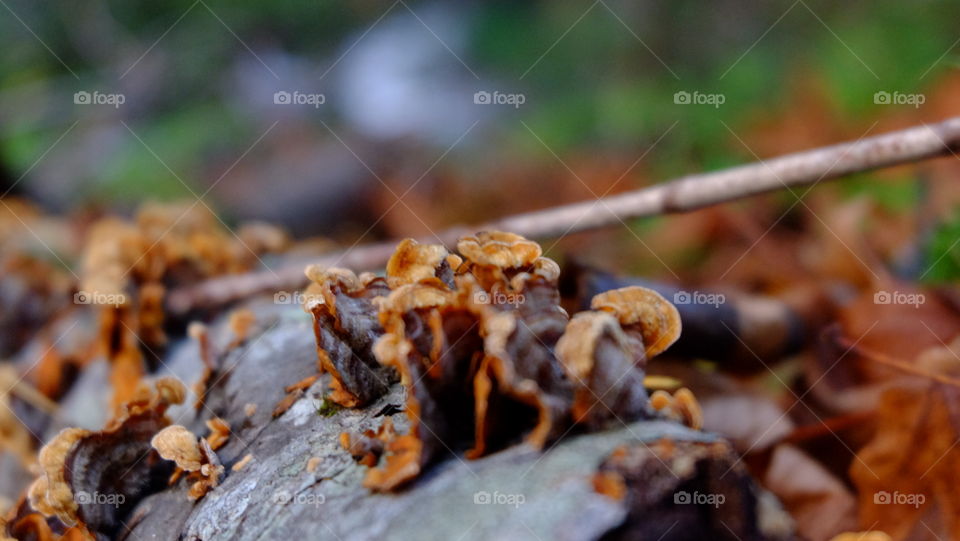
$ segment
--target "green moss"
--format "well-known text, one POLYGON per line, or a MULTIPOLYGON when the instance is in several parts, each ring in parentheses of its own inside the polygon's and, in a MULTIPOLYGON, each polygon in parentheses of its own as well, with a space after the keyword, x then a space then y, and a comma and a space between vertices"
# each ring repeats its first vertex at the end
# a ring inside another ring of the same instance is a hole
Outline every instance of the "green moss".
POLYGON ((324 397, 323 401, 318 405, 316 410, 318 415, 324 417, 331 417, 335 415, 343 409, 341 406, 330 400, 326 397, 324 397))

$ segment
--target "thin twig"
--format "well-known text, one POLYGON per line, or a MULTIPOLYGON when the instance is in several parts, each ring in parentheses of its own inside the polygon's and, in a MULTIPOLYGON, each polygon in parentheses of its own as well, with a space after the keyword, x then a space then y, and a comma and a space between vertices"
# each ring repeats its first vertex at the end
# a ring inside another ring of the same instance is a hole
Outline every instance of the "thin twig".
MULTIPOLYGON (((800 152, 719 171, 686 176, 656 185, 611 196, 508 217, 474 227, 458 227, 446 230, 438 235, 443 244, 453 245, 462 233, 488 229, 510 231, 532 238, 550 238, 615 225, 630 219, 693 210, 783 188, 816 183, 856 173, 950 154, 960 147, 960 116, 939 123, 915 127, 859 140, 800 152)), ((212 279, 193 286, 172 291, 168 298, 168 310, 174 314, 183 314, 194 308, 218 306, 262 292, 297 289, 304 285, 303 265, 291 264, 273 272, 256 272, 212 279)), ((358 246, 345 252, 323 255, 313 262, 362 270, 374 269, 383 266, 395 247, 395 241, 358 246)), ((436 236, 423 240, 436 242, 436 236)))

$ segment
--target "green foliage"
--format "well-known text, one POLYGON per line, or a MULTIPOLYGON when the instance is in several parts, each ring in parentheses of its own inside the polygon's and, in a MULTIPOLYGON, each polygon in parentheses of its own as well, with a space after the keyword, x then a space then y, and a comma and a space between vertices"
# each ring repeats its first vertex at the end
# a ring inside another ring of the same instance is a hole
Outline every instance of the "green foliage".
MULTIPOLYGON (((806 86, 793 86, 804 76, 831 98, 832 113, 853 125, 899 105, 876 105, 872 97, 876 91, 928 92, 939 76, 955 66, 960 47, 945 55, 956 38, 952 3, 879 1, 866 6, 811 0, 784 13, 790 4, 756 4, 725 16, 692 0, 649 5, 615 1, 593 5, 576 2, 484 2, 455 10, 467 19, 465 61, 481 78, 481 86, 526 93, 528 104, 503 116, 495 131, 503 149, 553 162, 555 158, 529 132, 524 123, 557 155, 595 147, 640 153, 677 123, 645 162, 644 170, 658 179, 756 159, 731 133, 744 131, 764 115, 779 115, 806 86), (674 104, 674 93, 681 90, 723 94, 726 102, 719 107, 674 104)), ((248 2, 174 0, 167 3, 109 0, 100 14, 68 4, 54 7, 16 0, 10 6, 56 55, 52 55, 13 17, 0 17, 0 92, 26 92, 54 103, 81 87, 117 89, 119 73, 95 64, 109 48, 130 49, 133 59, 163 36, 141 66, 132 71, 124 84, 132 84, 150 62, 166 62, 156 101, 126 120, 186 183, 206 173, 200 169, 217 149, 237 156, 257 133, 243 127, 249 113, 231 106, 231 72, 237 58, 251 59, 244 43, 262 52, 265 44, 322 72, 384 13, 389 4, 303 0, 248 2), (69 30, 72 21, 104 16, 116 35, 104 35, 99 45, 69 30), (81 85, 56 57, 78 74, 81 85)), ((145 196, 174 197, 186 191, 136 140, 103 153, 103 165, 91 194, 109 203, 145 196)), ((0 153, 14 171, 25 171, 71 123, 87 112, 65 105, 45 112, 28 104, 0 109, 0 153)), ((883 190, 869 192, 887 205, 900 206, 906 193, 883 190)), ((410 16, 399 4, 377 25, 386 26, 393 17, 410 16)), ((410 0, 409 8, 422 14, 429 4, 410 0)), ((19 95, 6 95, 7 103, 20 103, 19 95)))
POLYGON ((870 197, 887 210, 893 212, 905 212, 915 207, 920 196, 917 182, 910 178, 884 179, 879 179, 875 176, 868 173, 854 176, 836 184, 846 198, 858 197, 865 195, 870 197))
POLYGON ((942 283, 960 279, 960 207, 951 216, 937 227, 932 236, 925 251, 926 273, 922 279, 929 283, 942 283))

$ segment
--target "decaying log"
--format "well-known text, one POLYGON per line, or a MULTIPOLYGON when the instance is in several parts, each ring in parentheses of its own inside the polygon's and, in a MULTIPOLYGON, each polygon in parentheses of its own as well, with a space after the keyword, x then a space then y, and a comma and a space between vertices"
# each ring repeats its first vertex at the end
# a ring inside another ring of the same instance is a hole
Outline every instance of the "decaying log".
POLYGON ((364 409, 342 409, 329 416, 317 412, 330 376, 323 376, 285 413, 274 420, 269 414, 272 404, 283 397, 283 385, 314 369, 314 348, 309 320, 299 311, 260 305, 259 314, 271 310, 274 314, 259 324, 265 331, 249 339, 247 345, 227 354, 230 372, 222 389, 213 393, 212 409, 229 422, 236 435, 219 453, 227 468, 248 454, 253 456, 240 471, 230 472, 222 484, 197 503, 188 501, 184 483, 143 500, 128 519, 127 539, 574 539, 629 538, 640 535, 665 538, 763 539, 788 536, 788 527, 760 532, 758 516, 767 516, 765 523, 787 525, 790 520, 764 497, 740 467, 731 468, 735 459, 728 445, 716 437, 665 421, 645 421, 594 434, 569 435, 543 454, 520 445, 475 461, 463 459, 463 449, 455 449, 407 489, 395 494, 374 494, 360 484, 368 467, 359 464, 340 444, 340 434, 376 430, 389 418, 400 432, 406 429, 406 416, 398 412, 404 403, 402 386, 394 384, 389 393, 364 409), (685 497, 707 499, 709 494, 722 505, 683 503, 685 497), (259 406, 253 417, 245 417, 244 405, 253 401, 259 406))
MULTIPOLYGON (((755 485, 728 444, 718 437, 666 420, 643 420, 588 434, 574 430, 541 452, 520 444, 476 460, 465 459, 465 449, 450 449, 407 487, 394 493, 374 493, 361 484, 369 466, 359 463, 342 444, 342 434, 358 435, 391 422, 399 434, 409 429, 403 385, 397 384, 365 408, 328 408, 323 398, 329 393, 330 374, 322 375, 279 416, 272 416, 273 407, 288 395, 285 387, 316 374, 317 359, 311 318, 296 306, 274 303, 270 297, 246 303, 258 318, 246 339, 237 345, 224 316, 209 327, 209 344, 217 366, 202 406, 196 408, 196 390, 191 389, 184 403, 167 410, 172 422, 206 435, 205 421, 219 416, 231 427, 229 441, 216 452, 227 473, 224 479, 197 502, 187 498, 190 485, 184 478, 138 502, 127 499, 117 539, 243 539, 572 539, 790 539, 791 521, 774 498, 755 485)), ((44 431, 48 439, 65 425, 99 427, 105 419, 72 415, 90 395, 102 395, 108 371, 86 369, 63 402, 64 416, 53 420, 44 431)), ((156 376, 174 376, 189 386, 204 374, 196 341, 188 340, 170 347, 156 376)))
MULTIPOLYGON (((380 427, 389 419, 400 433, 407 429, 402 385, 393 385, 387 394, 363 409, 319 410, 330 376, 323 375, 282 415, 274 419, 268 412, 284 395, 283 386, 314 370, 315 356, 310 320, 295 307, 261 304, 256 307, 261 332, 250 337, 246 344, 225 354, 223 361, 230 368, 224 383, 211 393, 210 409, 185 422, 190 427, 215 413, 228 421, 234 434, 219 454, 228 472, 226 479, 197 503, 188 500, 185 482, 144 499, 127 518, 124 539, 552 539, 681 538, 754 539, 789 537, 789 520, 769 496, 763 495, 739 465, 728 445, 715 436, 662 420, 638 422, 597 433, 568 435, 544 453, 519 445, 477 460, 465 460, 462 449, 450 449, 446 457, 400 493, 372 493, 361 484, 368 466, 358 464, 340 442, 341 433, 357 434, 380 427), (238 472, 229 469, 248 454, 252 456, 238 472), (248 418, 244 405, 256 402, 256 413, 248 418)), ((187 377, 185 364, 174 358, 173 371, 187 377)))

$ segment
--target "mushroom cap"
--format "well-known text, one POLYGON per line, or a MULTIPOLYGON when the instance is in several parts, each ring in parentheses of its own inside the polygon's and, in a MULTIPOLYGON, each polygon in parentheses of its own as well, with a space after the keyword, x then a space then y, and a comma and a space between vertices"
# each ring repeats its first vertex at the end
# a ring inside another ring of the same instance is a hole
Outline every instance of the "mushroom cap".
POLYGON ((177 466, 186 471, 198 471, 201 466, 201 453, 197 436, 181 425, 171 425, 158 432, 151 440, 152 447, 157 450, 162 458, 176 462, 177 466))
POLYGON ((420 280, 436 277, 437 269, 447 260, 448 252, 444 246, 436 244, 421 244, 410 237, 400 242, 395 251, 388 261, 386 267, 386 274, 391 287, 419 282, 420 280))
POLYGON ((404 313, 415 309, 441 306, 448 303, 451 298, 451 293, 433 284, 423 283, 415 283, 401 286, 395 289, 386 297, 379 297, 373 300, 379 305, 381 313, 404 313))
POLYGON ((313 282, 317 283, 334 282, 340 284, 343 289, 350 291, 361 289, 364 286, 354 272, 348 269, 336 267, 326 267, 316 264, 311 264, 306 267, 304 272, 307 278, 313 282))
POLYGON ((516 268, 530 265, 543 254, 540 245, 517 234, 497 231, 485 231, 472 236, 465 236, 458 241, 457 249, 466 259, 476 264, 504 268, 516 268))
POLYGON ((155 383, 155 387, 159 398, 163 403, 170 404, 182 404, 185 399, 187 390, 183 383, 174 377, 164 377, 158 379, 155 383))
POLYGON ((532 264, 532 269, 528 272, 521 272, 512 277, 509 282, 510 288, 516 291, 521 291, 526 283, 535 277, 540 277, 551 283, 556 283, 560 275, 560 267, 554 260, 544 257, 538 257, 532 264))
POLYGON ((630 286, 608 291, 595 295, 591 302, 591 309, 605 311, 615 315, 624 327, 638 326, 642 336, 648 359, 664 351, 679 338, 681 331, 681 319, 676 307, 654 290, 638 286, 630 286))

